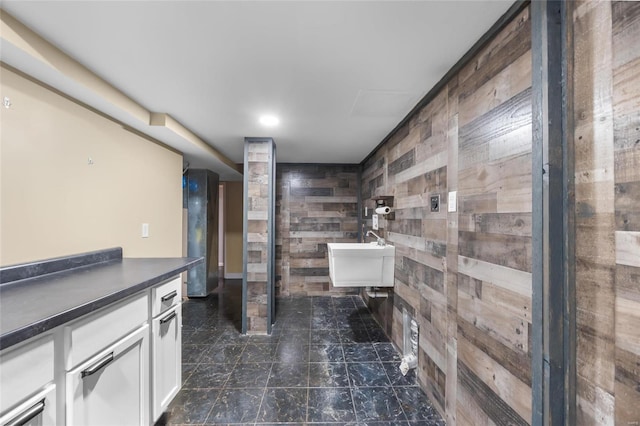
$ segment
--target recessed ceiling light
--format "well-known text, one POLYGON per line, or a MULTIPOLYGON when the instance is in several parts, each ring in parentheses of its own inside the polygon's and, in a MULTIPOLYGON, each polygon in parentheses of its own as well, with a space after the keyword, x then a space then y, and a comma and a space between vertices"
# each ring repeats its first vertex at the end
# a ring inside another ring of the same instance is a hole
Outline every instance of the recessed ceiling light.
POLYGON ((260 117, 259 121, 262 125, 271 127, 275 126, 279 124, 279 120, 277 117, 270 115, 265 115, 260 117))

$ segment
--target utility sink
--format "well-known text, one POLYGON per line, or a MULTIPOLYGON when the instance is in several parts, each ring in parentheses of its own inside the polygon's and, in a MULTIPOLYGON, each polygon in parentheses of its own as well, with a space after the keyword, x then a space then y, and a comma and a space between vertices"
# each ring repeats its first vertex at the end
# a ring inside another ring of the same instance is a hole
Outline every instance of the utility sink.
POLYGON ((395 247, 390 245, 380 246, 374 243, 328 243, 329 270, 332 283, 336 287, 393 287, 394 281, 395 247))

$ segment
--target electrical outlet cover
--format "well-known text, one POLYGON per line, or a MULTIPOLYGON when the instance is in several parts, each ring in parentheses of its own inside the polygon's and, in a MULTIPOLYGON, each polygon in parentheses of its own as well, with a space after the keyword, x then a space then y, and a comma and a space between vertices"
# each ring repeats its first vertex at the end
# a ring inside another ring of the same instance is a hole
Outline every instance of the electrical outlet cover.
POLYGON ((372 217, 372 226, 373 230, 378 230, 379 228, 378 220, 378 216, 377 214, 373 214, 372 217))

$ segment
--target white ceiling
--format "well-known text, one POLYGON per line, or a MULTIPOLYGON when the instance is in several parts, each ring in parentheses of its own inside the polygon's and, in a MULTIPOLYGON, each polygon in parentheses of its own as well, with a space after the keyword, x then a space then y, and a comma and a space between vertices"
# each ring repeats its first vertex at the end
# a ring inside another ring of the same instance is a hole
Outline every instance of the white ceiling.
POLYGON ((237 163, 243 162, 243 142, 245 136, 272 136, 278 148, 278 162, 298 162, 358 163, 363 160, 418 102, 511 5, 512 1, 127 1, 22 1, 2 0, 2 8, 150 111, 168 113, 211 145, 237 163), (267 113, 277 115, 282 122, 275 128, 265 128, 258 123, 259 116, 267 113))

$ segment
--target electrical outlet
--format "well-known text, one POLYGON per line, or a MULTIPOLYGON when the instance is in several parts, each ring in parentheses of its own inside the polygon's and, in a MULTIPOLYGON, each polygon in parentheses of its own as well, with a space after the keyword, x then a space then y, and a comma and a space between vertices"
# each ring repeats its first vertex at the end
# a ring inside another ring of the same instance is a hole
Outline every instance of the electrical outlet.
POLYGON ((439 212, 440 204, 440 194, 433 196, 430 197, 430 200, 431 212, 439 212))

